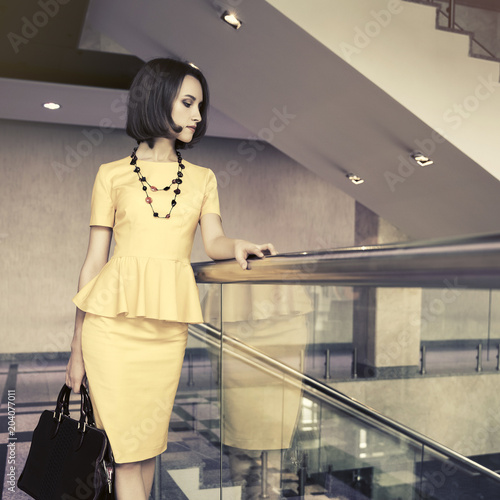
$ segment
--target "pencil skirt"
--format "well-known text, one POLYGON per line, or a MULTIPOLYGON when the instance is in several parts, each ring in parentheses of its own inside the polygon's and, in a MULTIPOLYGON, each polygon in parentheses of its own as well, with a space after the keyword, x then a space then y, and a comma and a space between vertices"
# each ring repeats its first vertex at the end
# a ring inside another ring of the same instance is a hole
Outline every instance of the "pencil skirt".
POLYGON ((187 324, 147 318, 105 317, 86 312, 82 329, 82 351, 97 427, 106 430, 116 463, 129 463, 153 458, 167 449, 168 428, 182 367, 187 339, 187 324))

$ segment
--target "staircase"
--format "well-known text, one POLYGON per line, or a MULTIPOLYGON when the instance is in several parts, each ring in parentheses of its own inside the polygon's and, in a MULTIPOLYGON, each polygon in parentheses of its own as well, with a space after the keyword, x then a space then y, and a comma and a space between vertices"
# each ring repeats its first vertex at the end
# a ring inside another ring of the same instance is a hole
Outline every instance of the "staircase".
POLYGON ((485 7, 481 9, 481 2, 479 2, 473 7, 462 5, 455 5, 451 6, 450 0, 404 0, 408 2, 430 5, 436 8, 436 29, 463 34, 469 36, 470 42, 470 47, 469 56, 493 61, 500 62, 499 24, 500 20, 500 10, 489 10, 485 7))
MULTIPOLYGON (((493 175, 500 180, 500 166, 497 160, 497 143, 500 130, 498 115, 500 111, 499 72, 500 67, 497 60, 486 60, 484 53, 470 58, 471 34, 443 27, 443 15, 437 13, 441 3, 376 0, 311 0, 305 9, 302 0, 266 0, 274 7, 373 82, 493 175), (319 15, 322 11, 329 15, 319 15)), ((424 141, 421 148, 427 155, 437 146, 432 140, 424 141)))

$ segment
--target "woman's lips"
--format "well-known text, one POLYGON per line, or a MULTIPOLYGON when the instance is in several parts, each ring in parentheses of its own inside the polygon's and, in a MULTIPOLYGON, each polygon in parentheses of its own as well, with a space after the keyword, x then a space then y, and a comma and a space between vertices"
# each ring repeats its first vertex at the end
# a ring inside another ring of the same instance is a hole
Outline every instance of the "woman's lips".
POLYGON ((194 133, 196 130, 196 126, 189 126, 185 127, 193 131, 194 133))

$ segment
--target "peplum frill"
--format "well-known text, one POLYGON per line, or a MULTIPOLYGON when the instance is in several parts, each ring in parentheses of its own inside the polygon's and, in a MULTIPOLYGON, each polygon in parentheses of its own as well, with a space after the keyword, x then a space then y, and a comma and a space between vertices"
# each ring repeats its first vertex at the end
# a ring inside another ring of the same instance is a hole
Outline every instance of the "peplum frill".
POLYGON ((141 317, 186 323, 203 323, 198 290, 190 263, 164 258, 132 256, 113 256, 101 270, 99 274, 84 286, 71 300, 80 310, 107 317, 114 317, 121 315, 132 318, 141 317))

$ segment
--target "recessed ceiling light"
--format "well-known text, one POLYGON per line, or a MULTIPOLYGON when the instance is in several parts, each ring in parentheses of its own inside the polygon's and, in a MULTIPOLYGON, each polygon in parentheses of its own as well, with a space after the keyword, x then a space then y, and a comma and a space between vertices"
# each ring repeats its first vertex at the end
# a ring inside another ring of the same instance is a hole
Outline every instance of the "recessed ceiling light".
POLYGON ((361 178, 357 175, 353 173, 348 173, 350 174, 346 174, 346 176, 352 183, 357 185, 360 184, 364 183, 364 179, 361 178))
POLYGON ((416 162, 419 165, 423 167, 432 165, 434 163, 432 159, 431 159, 425 155, 419 152, 415 152, 410 155, 416 162))
POLYGON ((43 107, 50 110, 57 110, 61 108, 61 105, 53 102, 47 102, 43 104, 43 107))
POLYGON ((224 11, 224 12, 220 18, 235 29, 239 29, 242 25, 242 22, 233 14, 228 11, 224 11))

